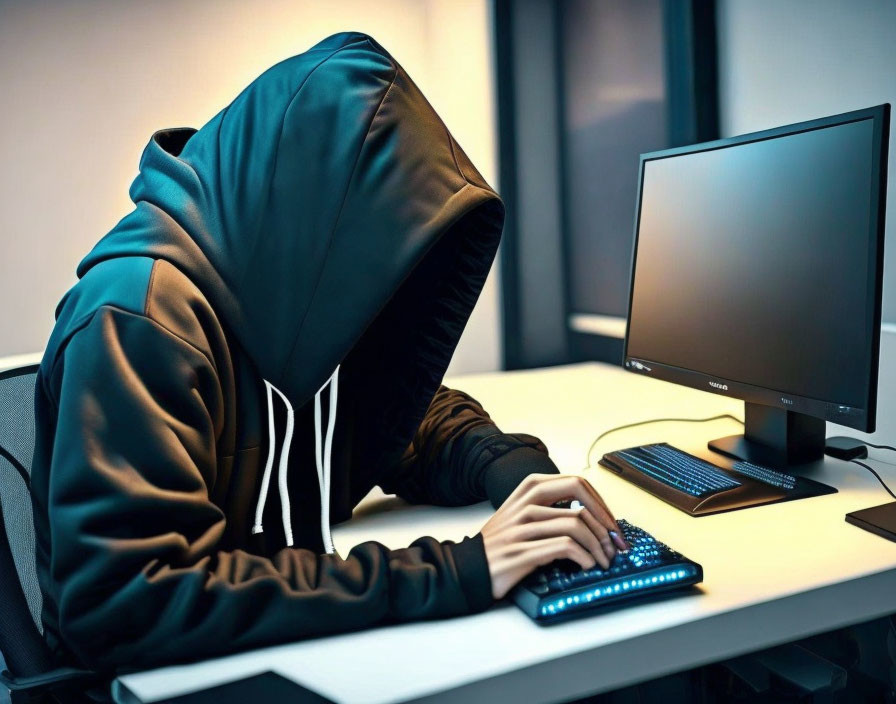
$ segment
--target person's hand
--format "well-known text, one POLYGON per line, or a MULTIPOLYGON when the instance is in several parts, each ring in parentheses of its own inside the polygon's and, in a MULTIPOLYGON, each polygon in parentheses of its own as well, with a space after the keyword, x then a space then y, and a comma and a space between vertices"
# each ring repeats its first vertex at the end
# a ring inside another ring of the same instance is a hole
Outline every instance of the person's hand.
POLYGON ((525 478, 481 530, 495 599, 503 598, 521 579, 538 567, 559 559, 571 559, 585 569, 593 568, 597 563, 606 570, 618 550, 628 550, 618 525, 601 497, 588 481, 576 475, 532 474, 525 478), (551 505, 563 501, 579 502, 579 508, 558 508, 551 505))

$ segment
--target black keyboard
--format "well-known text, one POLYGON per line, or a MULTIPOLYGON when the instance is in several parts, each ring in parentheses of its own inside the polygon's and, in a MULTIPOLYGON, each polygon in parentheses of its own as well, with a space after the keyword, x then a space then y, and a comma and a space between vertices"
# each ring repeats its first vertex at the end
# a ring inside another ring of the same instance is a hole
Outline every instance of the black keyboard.
POLYGON ((649 475, 669 486, 696 497, 701 497, 738 487, 742 483, 724 473, 719 467, 663 443, 622 450, 610 454, 625 461, 639 471, 649 475))
POLYGON ((655 443, 606 453, 600 460, 600 464, 683 511, 696 516, 780 501, 834 493, 835 489, 807 478, 795 476, 747 461, 737 461, 728 468, 721 467, 665 443, 655 443))
POLYGON ((702 567, 673 550, 643 530, 623 520, 618 520, 625 538, 631 547, 631 551, 617 553, 607 571, 598 566, 590 570, 583 570, 574 563, 561 561, 537 570, 512 591, 511 597, 524 612, 536 621, 548 622, 589 610, 695 584, 703 580, 702 567))

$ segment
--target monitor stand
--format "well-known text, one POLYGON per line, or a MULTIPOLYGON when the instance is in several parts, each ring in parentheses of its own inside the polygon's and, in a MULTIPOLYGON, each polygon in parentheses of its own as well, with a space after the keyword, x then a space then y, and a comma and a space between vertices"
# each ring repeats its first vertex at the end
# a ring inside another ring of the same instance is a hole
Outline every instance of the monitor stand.
POLYGON ((816 417, 760 404, 745 402, 744 434, 724 437, 707 443, 710 449, 726 456, 784 470, 821 459, 824 455, 826 424, 824 420, 816 417))

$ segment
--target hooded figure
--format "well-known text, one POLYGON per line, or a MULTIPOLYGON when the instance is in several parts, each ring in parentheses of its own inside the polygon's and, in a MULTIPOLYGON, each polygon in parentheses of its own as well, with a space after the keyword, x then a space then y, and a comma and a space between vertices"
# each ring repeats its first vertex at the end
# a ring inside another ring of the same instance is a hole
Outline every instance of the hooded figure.
POLYGON ((494 258, 503 222, 503 206, 406 73, 380 45, 364 34, 342 32, 268 69, 198 131, 187 127, 155 131, 146 147, 129 194, 136 207, 101 240, 78 266, 79 281, 61 300, 36 384, 37 436, 33 476, 36 549, 46 641, 61 661, 97 669, 152 666, 382 623, 472 613, 492 603, 490 576, 481 534, 457 543, 424 537, 401 550, 366 541, 341 558, 333 549, 329 525, 349 519, 354 506, 375 484, 412 502, 459 506, 489 499, 497 507, 526 474, 558 472, 537 437, 502 434, 475 400, 440 383, 494 258))

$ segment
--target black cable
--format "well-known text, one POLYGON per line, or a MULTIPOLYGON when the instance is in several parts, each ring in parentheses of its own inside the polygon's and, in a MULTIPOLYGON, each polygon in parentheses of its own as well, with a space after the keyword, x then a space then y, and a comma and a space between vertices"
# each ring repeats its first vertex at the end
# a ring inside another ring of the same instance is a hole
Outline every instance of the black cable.
POLYGON ((896 451, 896 447, 891 446, 887 445, 876 444, 863 440, 862 443, 868 446, 878 449, 883 449, 887 450, 896 451))
POLYGON ((713 421, 727 418, 735 421, 742 425, 744 422, 740 419, 730 414, 722 414, 708 418, 697 419, 693 418, 668 418, 652 419, 633 423, 615 427, 602 433, 593 441, 588 450, 586 457, 587 466, 583 469, 591 469, 590 457, 593 450, 599 441, 610 434, 622 430, 649 424, 665 422, 680 422, 701 423, 713 421))
POLYGON ((865 468, 873 474, 892 498, 896 499, 896 495, 888 486, 877 472, 873 468, 866 464, 854 459, 849 461, 861 466, 865 468))

